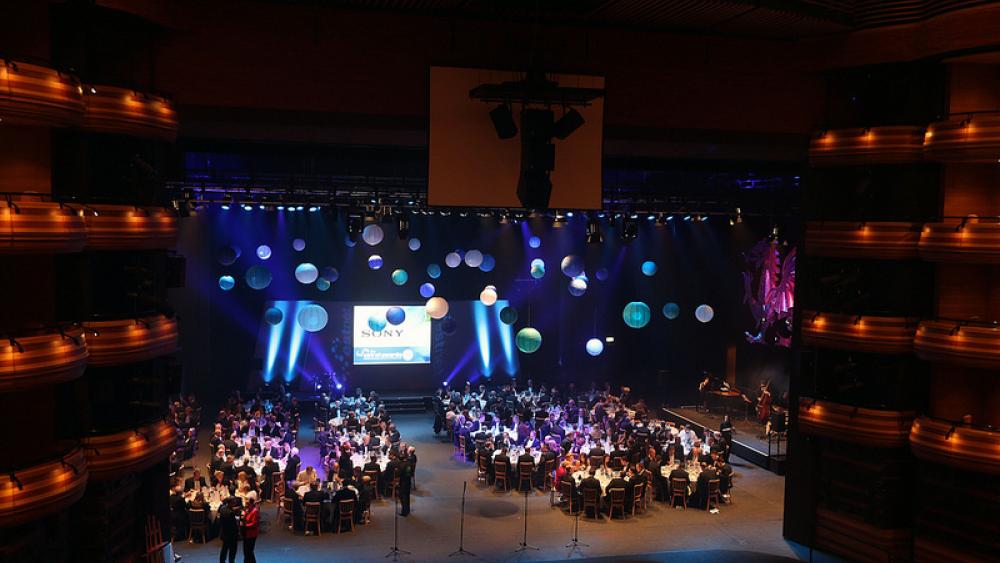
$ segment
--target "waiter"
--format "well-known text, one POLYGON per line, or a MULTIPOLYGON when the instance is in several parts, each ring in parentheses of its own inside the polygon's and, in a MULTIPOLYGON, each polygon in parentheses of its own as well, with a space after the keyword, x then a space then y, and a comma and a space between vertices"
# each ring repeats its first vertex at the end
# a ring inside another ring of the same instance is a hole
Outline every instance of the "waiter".
POLYGON ((413 471, 407 452, 401 452, 401 456, 399 467, 399 480, 398 493, 401 506, 400 515, 406 517, 410 512, 410 499, 413 471))
POLYGON ((734 429, 734 427, 730 419, 729 415, 725 415, 723 420, 720 424, 720 430, 723 440, 723 458, 727 463, 732 445, 732 436, 734 429))

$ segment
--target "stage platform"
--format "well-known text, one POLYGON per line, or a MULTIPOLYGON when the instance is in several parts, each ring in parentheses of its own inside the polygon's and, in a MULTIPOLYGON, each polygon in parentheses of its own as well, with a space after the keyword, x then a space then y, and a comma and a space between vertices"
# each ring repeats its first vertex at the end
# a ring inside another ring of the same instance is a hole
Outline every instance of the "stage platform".
MULTIPOLYGON (((787 443, 783 436, 780 442, 772 441, 769 448, 768 439, 759 437, 763 430, 756 422, 731 417, 734 427, 732 453, 765 469, 783 476, 787 443)), ((717 432, 723 418, 722 414, 714 414, 698 410, 694 407, 664 407, 661 411, 661 417, 677 424, 690 424, 702 436, 706 428, 717 432)))

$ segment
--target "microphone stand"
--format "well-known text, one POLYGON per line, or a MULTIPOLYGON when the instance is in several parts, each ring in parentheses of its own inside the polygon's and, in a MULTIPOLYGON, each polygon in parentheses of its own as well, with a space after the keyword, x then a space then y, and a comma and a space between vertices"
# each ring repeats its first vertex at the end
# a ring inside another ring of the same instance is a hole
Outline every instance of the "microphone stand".
POLYGON ((523 514, 524 520, 523 538, 515 552, 515 553, 525 551, 529 549, 539 551, 538 547, 527 544, 527 532, 528 526, 527 521, 528 495, 528 491, 524 491, 524 510, 523 514))
POLYGON ((399 548, 398 535, 399 497, 398 499, 398 492, 395 498, 394 521, 394 543, 389 552, 383 557, 387 558, 392 555, 393 561, 397 561, 400 554, 409 555, 413 553, 399 548))
MULTIPOLYGON (((580 511, 576 512, 574 523, 574 529, 573 536, 569 543, 564 546, 570 549, 566 557, 570 557, 574 552, 582 547, 590 547, 590 545, 579 540, 578 535, 580 512, 582 512, 582 506, 580 511)), ((575 499, 571 496, 570 503, 570 509, 572 512, 572 504, 575 499)))
POLYGON ((464 523, 465 503, 466 497, 467 481, 463 481, 463 491, 461 505, 460 530, 460 540, 458 549, 450 554, 449 557, 452 557, 456 555, 467 555, 475 557, 479 557, 477 555, 464 549, 464 523))

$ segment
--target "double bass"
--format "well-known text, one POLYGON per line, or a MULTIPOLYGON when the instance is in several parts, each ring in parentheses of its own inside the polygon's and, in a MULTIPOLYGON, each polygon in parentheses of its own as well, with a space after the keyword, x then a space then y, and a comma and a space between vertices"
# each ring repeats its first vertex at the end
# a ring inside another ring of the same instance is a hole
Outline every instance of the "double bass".
POLYGON ((771 410, 772 400, 772 396, 767 384, 762 383, 760 393, 757 399, 757 419, 760 424, 768 423, 771 410))

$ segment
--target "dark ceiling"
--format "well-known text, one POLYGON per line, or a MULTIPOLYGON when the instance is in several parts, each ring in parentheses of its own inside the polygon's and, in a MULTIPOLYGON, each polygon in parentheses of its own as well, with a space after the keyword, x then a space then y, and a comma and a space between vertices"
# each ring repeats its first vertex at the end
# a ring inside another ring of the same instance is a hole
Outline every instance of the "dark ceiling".
POLYGON ((840 33, 860 28, 909 23, 926 19, 956 9, 992 3, 988 0, 270 0, 279 3, 310 3, 359 9, 408 12, 439 16, 528 21, 600 27, 621 27, 653 30, 780 39, 794 39, 840 33))

